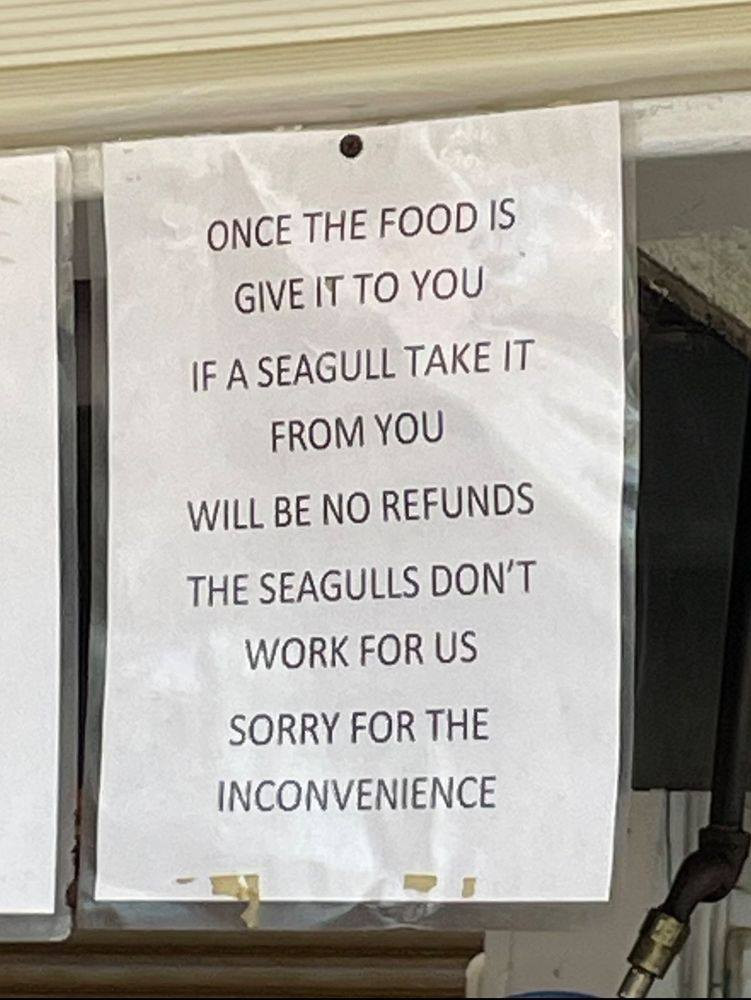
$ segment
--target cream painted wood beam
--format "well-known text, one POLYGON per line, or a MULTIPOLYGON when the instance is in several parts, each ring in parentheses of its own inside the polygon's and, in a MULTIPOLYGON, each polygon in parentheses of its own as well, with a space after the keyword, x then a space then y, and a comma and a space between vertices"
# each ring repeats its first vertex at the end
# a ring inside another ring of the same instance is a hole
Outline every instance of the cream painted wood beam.
POLYGON ((380 36, 389 36, 484 27, 496 27, 674 11, 701 11, 745 6, 744 0, 509 0, 387 0, 380 2, 354 0, 25 0, 0 0, 0 17, 4 29, 0 37, 0 61, 8 66, 123 58, 194 51, 217 51, 380 36))
POLYGON ((706 0, 498 0, 494 3, 471 0, 394 0, 378 3, 326 0, 205 0, 201 3, 175 0, 81 0, 0 1, 0 146, 73 143, 125 136, 379 120, 617 97, 621 99, 751 88, 751 2, 706 0))

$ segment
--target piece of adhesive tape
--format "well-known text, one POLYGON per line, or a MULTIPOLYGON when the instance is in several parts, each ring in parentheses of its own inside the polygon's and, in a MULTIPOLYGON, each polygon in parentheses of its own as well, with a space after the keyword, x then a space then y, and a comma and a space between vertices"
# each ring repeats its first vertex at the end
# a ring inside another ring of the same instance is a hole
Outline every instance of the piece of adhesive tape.
POLYGON ((462 885, 462 898, 472 898, 475 894, 477 881, 477 877, 464 877, 462 885))
POLYGON ((430 874, 421 874, 409 873, 404 876, 403 888, 425 893, 430 892, 437 884, 438 880, 437 876, 430 874))
POLYGON ((249 903, 240 917, 249 929, 257 927, 260 907, 260 880, 258 874, 243 874, 239 875, 225 875, 211 876, 212 895, 227 896, 243 902, 249 903))

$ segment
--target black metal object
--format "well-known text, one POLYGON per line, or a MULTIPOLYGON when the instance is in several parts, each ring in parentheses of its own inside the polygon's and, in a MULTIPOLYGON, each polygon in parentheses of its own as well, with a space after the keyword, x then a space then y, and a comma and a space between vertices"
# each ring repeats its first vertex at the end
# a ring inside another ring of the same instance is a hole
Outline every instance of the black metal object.
POLYGON ((744 441, 736 519, 732 572, 725 641, 721 696, 716 736, 710 821, 711 827, 728 827, 736 830, 742 828, 745 794, 751 757, 750 739, 751 735, 751 399, 748 393, 748 374, 747 370, 747 399, 744 441))
POLYGON ((717 902, 727 896, 737 883, 749 852, 750 835, 741 829, 711 824, 699 832, 699 847, 686 858, 679 868, 667 897, 660 910, 674 917, 683 924, 687 924, 697 904, 717 902))
POLYGON ((706 326, 689 319, 677 306, 645 286, 641 290, 641 473, 638 526, 637 648, 633 788, 710 789, 716 723, 719 702, 741 462, 748 369, 743 356, 706 326))
POLYGON ((630 968, 618 992, 619 997, 642 997, 647 995, 656 978, 662 978, 688 938, 691 917, 698 904, 717 902, 729 894, 739 879, 751 845, 751 836, 743 830, 745 797, 751 753, 749 742, 751 735, 751 397, 749 393, 749 363, 744 357, 743 364, 742 456, 735 509, 730 590, 725 621, 722 678, 717 716, 709 825, 700 831, 698 848, 683 861, 661 906, 649 912, 629 957, 630 968))
POLYGON ((736 513, 731 582, 726 625, 721 693, 717 722, 709 825, 700 832, 698 850, 689 855, 680 867, 661 910, 686 924, 698 903, 718 901, 728 894, 737 882, 748 854, 751 837, 743 829, 745 795, 751 754, 749 739, 751 735, 751 401, 748 390, 748 363, 746 363, 746 407, 743 451, 736 513))

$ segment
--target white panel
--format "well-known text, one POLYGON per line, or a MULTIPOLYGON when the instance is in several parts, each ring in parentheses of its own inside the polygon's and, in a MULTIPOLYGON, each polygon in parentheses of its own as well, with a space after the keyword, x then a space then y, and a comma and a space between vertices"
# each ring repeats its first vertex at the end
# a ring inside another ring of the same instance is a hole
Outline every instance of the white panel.
POLYGON ((58 496, 55 204, 55 155, 13 157, 0 161, 0 565, 0 800, 3 810, 0 833, 0 913, 50 913, 54 911, 58 775, 58 734, 60 655, 59 608, 59 529, 58 496))

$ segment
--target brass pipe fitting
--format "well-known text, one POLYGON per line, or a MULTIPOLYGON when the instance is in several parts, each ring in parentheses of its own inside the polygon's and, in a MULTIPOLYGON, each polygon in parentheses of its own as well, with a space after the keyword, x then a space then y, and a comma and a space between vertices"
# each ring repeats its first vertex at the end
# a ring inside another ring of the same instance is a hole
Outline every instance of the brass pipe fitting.
POLYGON ((649 913, 640 931, 636 942, 628 958, 631 968, 624 980, 618 993, 618 997, 643 997, 647 995, 655 979, 664 977, 673 960, 682 948, 689 934, 689 926, 664 911, 653 909, 649 913))

